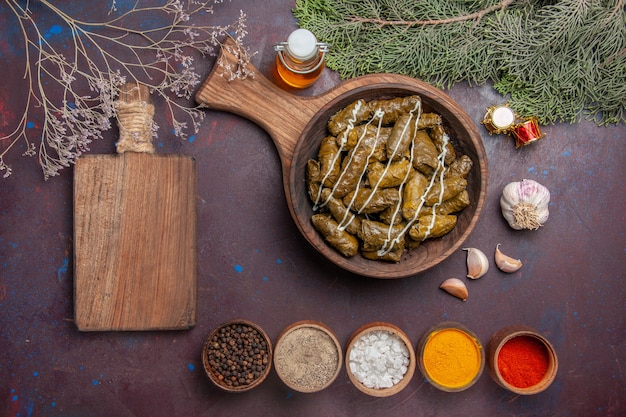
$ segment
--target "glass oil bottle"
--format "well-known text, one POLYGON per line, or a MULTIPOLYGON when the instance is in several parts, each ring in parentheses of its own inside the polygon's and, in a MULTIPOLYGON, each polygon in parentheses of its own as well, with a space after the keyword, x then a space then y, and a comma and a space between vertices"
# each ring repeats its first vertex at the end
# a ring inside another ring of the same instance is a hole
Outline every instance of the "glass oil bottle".
POLYGON ((325 55, 329 48, 329 44, 318 42, 314 34, 306 29, 297 29, 289 35, 287 41, 274 45, 274 49, 276 52, 276 69, 281 79, 287 84, 292 87, 302 89, 310 86, 319 78, 325 66, 325 55))

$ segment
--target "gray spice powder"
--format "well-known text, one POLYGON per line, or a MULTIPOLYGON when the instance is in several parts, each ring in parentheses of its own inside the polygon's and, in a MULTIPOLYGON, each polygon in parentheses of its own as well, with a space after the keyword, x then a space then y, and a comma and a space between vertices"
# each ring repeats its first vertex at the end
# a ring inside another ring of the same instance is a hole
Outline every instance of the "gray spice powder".
POLYGON ((275 349, 274 360, 276 370, 285 382, 306 391, 311 391, 323 388, 334 376, 338 367, 339 355, 334 341, 326 332, 314 327, 299 327, 288 332, 281 338, 275 349))

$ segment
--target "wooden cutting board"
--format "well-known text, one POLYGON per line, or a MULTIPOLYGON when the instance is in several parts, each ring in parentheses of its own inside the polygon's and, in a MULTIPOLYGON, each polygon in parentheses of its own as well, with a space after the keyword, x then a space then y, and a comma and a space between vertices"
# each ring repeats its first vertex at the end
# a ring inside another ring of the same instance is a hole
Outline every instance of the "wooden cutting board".
MULTIPOLYGON (((178 155, 161 155, 127 151, 113 155, 86 155, 76 161, 74 173, 74 258, 75 272, 74 289, 75 321, 80 331, 143 330, 172 330, 190 328, 196 324, 197 282, 196 205, 197 185, 196 166, 193 157, 178 155)), ((147 89, 138 95, 128 94, 121 96, 132 102, 147 97, 147 89)))

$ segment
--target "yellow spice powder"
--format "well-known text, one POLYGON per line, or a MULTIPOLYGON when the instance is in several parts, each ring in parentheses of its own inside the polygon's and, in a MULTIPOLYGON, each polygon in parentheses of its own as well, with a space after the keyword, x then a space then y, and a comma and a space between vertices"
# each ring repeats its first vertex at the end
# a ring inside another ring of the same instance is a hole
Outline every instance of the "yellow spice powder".
POLYGON ((457 329, 444 329, 433 332, 429 337, 424 347, 423 356, 423 365, 430 379, 438 384, 448 388, 459 388, 469 384, 479 371, 481 366, 481 352, 476 340, 465 332, 457 329))

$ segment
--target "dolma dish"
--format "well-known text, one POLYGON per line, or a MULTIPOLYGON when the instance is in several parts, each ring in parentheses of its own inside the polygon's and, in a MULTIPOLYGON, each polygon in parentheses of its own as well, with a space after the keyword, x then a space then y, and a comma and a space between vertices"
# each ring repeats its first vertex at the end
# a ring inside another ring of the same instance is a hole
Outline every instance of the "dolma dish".
POLYGON ((355 100, 331 116, 327 126, 327 135, 322 140, 316 157, 307 161, 305 173, 308 194, 313 206, 312 224, 328 244, 345 257, 361 256, 369 260, 392 262, 400 262, 405 252, 418 249, 424 240, 442 238, 456 227, 458 214, 471 204, 467 179, 473 167, 472 159, 455 148, 454 139, 444 128, 442 115, 423 110, 421 97, 416 94, 386 99, 355 100))

